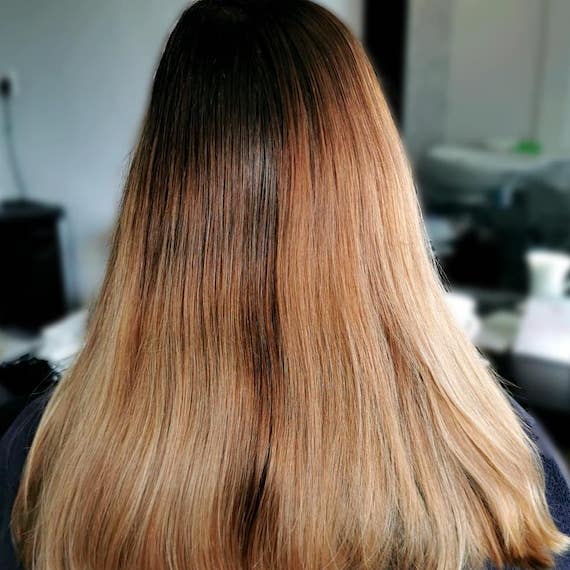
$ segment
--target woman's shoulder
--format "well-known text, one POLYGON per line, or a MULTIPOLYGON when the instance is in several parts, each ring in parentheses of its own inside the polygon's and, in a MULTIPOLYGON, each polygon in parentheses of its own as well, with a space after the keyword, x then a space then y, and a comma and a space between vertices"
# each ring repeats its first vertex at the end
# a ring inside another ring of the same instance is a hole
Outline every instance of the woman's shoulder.
MULTIPOLYGON (((559 530, 570 536, 570 481, 567 468, 565 463, 556 447, 538 419, 524 408, 513 398, 509 396, 512 407, 519 417, 527 433, 535 444, 539 452, 544 472, 546 497, 551 516, 559 530)), ((555 566, 556 570, 570 570, 570 552, 556 557, 555 566)), ((485 570, 497 570, 493 565, 488 564, 485 570)), ((511 567, 507 570, 518 570, 511 567)))
MULTIPOLYGON (((551 515, 559 530, 570 536, 570 478, 566 462, 548 434, 538 419, 526 410, 515 400, 511 399, 513 407, 521 419, 529 435, 536 445, 541 457, 544 471, 546 497, 551 515)), ((556 568, 560 570, 570 570, 570 553, 557 559, 556 568)))
POLYGON ((15 558, 11 539, 10 526, 11 511, 16 497, 27 455, 46 405, 52 392, 52 388, 33 396, 4 434, 0 440, 0 567, 4 570, 18 569, 19 567, 15 558))
POLYGON ((4 434, 0 440, 0 468, 3 479, 12 466, 18 463, 24 464, 28 450, 52 391, 51 388, 40 393, 32 395, 28 402, 4 434))

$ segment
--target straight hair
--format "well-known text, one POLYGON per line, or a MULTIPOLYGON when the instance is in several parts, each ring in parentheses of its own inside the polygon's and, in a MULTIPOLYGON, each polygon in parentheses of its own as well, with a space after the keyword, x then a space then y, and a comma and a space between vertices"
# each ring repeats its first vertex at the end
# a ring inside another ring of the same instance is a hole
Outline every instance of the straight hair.
POLYGON ((34 570, 345 569, 479 569, 487 563, 547 569, 569 544, 549 514, 539 454, 501 384, 452 317, 427 241, 409 164, 377 78, 362 46, 341 22, 324 8, 305 0, 201 0, 186 9, 170 36, 155 75, 148 107, 125 187, 103 287, 91 312, 85 345, 51 396, 30 450, 13 512, 13 531, 25 568, 34 570))

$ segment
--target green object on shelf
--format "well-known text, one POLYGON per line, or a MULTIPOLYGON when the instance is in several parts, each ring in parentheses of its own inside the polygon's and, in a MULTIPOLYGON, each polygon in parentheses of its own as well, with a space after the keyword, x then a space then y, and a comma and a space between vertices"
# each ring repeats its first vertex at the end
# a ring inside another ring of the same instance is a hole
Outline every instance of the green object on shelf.
POLYGON ((524 154, 538 155, 542 153, 542 147, 541 143, 535 140, 528 139, 524 139, 516 143, 512 151, 519 153, 524 154))

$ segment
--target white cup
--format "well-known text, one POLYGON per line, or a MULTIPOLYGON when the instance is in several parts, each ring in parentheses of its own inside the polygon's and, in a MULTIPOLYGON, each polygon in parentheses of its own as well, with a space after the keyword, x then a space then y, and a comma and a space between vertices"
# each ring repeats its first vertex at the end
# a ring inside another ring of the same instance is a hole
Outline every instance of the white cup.
POLYGON ((560 298, 565 296, 569 288, 568 277, 568 273, 570 270, 570 256, 563 253, 545 250, 533 250, 528 253, 526 258, 530 273, 530 294, 532 297, 549 298, 560 298))

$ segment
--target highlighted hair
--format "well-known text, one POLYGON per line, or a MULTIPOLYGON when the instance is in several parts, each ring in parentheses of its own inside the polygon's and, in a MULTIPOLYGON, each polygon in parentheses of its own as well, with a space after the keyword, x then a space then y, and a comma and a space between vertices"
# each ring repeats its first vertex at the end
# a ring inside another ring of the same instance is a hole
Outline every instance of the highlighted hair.
POLYGON ((344 569, 477 569, 487 562, 545 568, 570 544, 549 516, 540 459, 501 386, 451 316, 428 248, 410 169, 375 73, 361 45, 331 13, 307 0, 201 0, 186 10, 171 34, 155 76, 150 102, 125 188, 106 277, 91 314, 85 346, 52 395, 31 448, 13 514, 13 531, 26 568, 35 570, 344 569))

